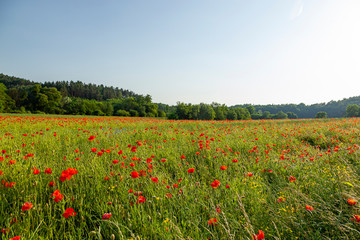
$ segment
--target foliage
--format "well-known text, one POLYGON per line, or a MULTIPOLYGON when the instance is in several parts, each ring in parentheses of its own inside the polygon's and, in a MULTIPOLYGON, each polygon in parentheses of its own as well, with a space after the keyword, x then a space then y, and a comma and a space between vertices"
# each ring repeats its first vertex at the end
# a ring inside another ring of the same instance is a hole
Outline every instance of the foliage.
POLYGON ((360 109, 359 105, 355 104, 351 104, 346 107, 346 116, 349 117, 359 117, 360 115, 360 109))
MULTIPOLYGON (((255 239, 301 239, 358 239, 360 230, 359 201, 360 197, 359 118, 335 119, 244 121, 206 121, 145 119, 137 118, 67 116, 63 117, 26 116, 2 114, 0 118, 0 222, 1 238, 6 240, 18 235, 25 239, 139 239, 255 239)), ((85 100, 89 106, 96 106, 96 100, 85 100)), ((83 100, 75 97, 72 102, 83 100)), ((232 108, 228 113, 235 115, 232 108)), ((202 105, 210 109, 211 105, 202 105)))
POLYGON ((327 113, 325 112, 318 112, 315 116, 315 118, 327 118, 327 113))

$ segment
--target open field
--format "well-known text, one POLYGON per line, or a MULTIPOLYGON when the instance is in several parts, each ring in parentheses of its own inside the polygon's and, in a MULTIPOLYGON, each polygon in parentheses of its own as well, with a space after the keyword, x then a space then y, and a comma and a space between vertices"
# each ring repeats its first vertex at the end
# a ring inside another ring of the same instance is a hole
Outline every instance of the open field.
POLYGON ((258 234, 255 238, 262 239, 262 231, 266 239, 359 239, 360 233, 359 185, 360 163, 359 153, 360 135, 360 118, 343 119, 256 121, 175 121, 135 118, 55 117, 0 115, 0 239, 9 239, 19 235, 23 239, 252 239, 254 234, 258 234))

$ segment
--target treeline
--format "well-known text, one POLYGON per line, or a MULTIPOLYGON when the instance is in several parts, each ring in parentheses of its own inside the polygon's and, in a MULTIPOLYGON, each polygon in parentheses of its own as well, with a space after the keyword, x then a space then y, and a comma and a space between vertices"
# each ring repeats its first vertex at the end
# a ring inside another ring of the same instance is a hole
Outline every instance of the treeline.
POLYGON ((208 104, 202 103, 195 105, 178 102, 175 107, 167 107, 163 105, 160 107, 166 110, 172 111, 167 114, 169 119, 177 119, 200 120, 247 120, 251 118, 249 111, 245 108, 241 108, 239 107, 230 109, 226 105, 217 103, 208 104))
POLYGON ((38 113, 84 115, 113 116, 165 117, 165 113, 158 109, 157 104, 153 103, 150 95, 143 96, 130 91, 111 87, 104 87, 103 85, 85 84, 78 82, 55 82, 51 83, 47 82, 42 84, 23 79, 0 74, 0 112, 25 113, 38 113))
POLYGON ((93 100, 102 101, 110 99, 117 99, 131 97, 137 97, 141 95, 133 93, 134 92, 120 88, 108 87, 103 85, 89 84, 84 83, 80 81, 61 81, 40 83, 36 83, 32 81, 2 74, 0 74, 0 82, 4 84, 8 89, 35 85, 36 84, 40 84, 42 87, 55 88, 59 91, 63 97, 81 98, 86 99, 93 100))
MULTIPOLYGON (((276 114, 281 111, 285 113, 291 112, 295 114, 300 118, 314 118, 318 112, 327 112, 327 117, 331 118, 335 118, 346 117, 348 116, 347 110, 346 110, 349 105, 360 105, 360 95, 355 97, 345 98, 342 100, 336 101, 332 101, 325 103, 320 103, 309 105, 305 105, 304 103, 296 104, 285 104, 273 105, 275 104, 267 105, 252 105, 255 109, 255 114, 261 118, 265 113, 265 117, 268 113, 272 114, 276 114)), ((236 107, 246 107, 250 104, 245 104, 243 105, 236 105, 236 107)))
POLYGON ((317 118, 360 117, 360 96, 342 99, 343 100, 307 105, 303 103, 297 104, 263 105, 253 105, 247 104, 228 107, 226 105, 217 103, 207 104, 203 103, 196 105, 179 102, 174 106, 161 103, 153 103, 150 95, 143 96, 128 90, 93 84, 86 84, 79 81, 62 81, 39 83, 24 79, 0 74, 0 112, 27 113, 72 114, 107 116, 162 117, 167 117, 173 119, 216 120, 275 119, 317 118))
POLYGON ((165 112, 170 119, 180 119, 203 120, 237 120, 260 119, 295 119, 299 117, 295 114, 291 112, 285 113, 281 111, 275 114, 266 111, 263 113, 259 114, 252 105, 248 105, 244 107, 227 107, 226 105, 217 103, 214 102, 210 104, 200 103, 199 105, 195 105, 178 102, 176 106, 171 106, 164 104, 158 104, 159 109, 165 112))

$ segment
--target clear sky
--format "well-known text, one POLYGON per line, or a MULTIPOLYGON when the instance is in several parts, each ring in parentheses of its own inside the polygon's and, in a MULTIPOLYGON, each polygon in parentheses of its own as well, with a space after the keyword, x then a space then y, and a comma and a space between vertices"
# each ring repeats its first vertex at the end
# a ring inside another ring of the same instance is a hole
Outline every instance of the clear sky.
POLYGON ((86 83, 94 83, 128 89, 140 94, 150 94, 155 102, 174 104, 178 101, 195 104, 217 102, 229 105, 241 104, 318 103, 360 95, 360 0, 150 0, 63 0, 59 1, 39 0, 0 0, 0 73, 24 78, 35 81, 79 80, 86 83))

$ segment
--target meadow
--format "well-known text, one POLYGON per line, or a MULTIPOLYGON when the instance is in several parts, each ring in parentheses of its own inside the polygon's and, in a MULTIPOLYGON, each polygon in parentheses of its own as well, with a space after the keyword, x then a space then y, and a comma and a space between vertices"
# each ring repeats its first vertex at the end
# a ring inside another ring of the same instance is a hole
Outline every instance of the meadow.
POLYGON ((360 135, 358 118, 336 119, 219 121, 175 121, 145 118, 29 116, 0 115, 0 239, 219 239, 360 239, 359 183, 360 165, 359 151, 360 135))

